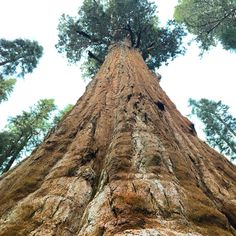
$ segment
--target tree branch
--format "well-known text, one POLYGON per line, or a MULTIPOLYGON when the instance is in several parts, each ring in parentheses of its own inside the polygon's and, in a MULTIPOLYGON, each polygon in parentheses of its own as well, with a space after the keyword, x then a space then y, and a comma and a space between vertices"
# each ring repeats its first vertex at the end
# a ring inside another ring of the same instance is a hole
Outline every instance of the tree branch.
POLYGON ((97 63, 98 61, 100 65, 101 63, 102 65, 103 61, 90 51, 88 51, 88 56, 93 59, 97 61, 97 63))
POLYGON ((152 50, 155 46, 155 42, 152 42, 152 43, 148 45, 145 49, 147 51, 148 51, 152 50))
POLYGON ((76 30, 76 34, 77 33, 82 36, 92 41, 93 42, 99 42, 100 40, 96 38, 93 37, 87 33, 81 30, 76 30))
POLYGON ((222 124, 223 122, 223 124, 228 131, 236 138, 236 132, 223 120, 220 116, 215 113, 212 113, 215 115, 216 119, 218 119, 222 124))
POLYGON ((97 38, 90 35, 84 31, 82 30, 77 29, 76 32, 76 33, 85 38, 89 39, 91 42, 101 44, 106 44, 107 46, 107 42, 102 39, 97 38))
POLYGON ((137 35, 137 40, 135 48, 139 48, 141 43, 141 37, 142 39, 141 35, 142 37, 143 33, 144 35, 147 29, 147 26, 143 27, 141 25, 139 21, 139 31, 137 35))
MULTIPOLYGON (((207 22, 203 24, 203 23, 198 25, 196 24, 192 24, 187 20, 189 19, 184 19, 184 22, 185 20, 187 26, 195 28, 199 28, 208 26, 209 25, 214 24, 210 29, 205 32, 208 34, 216 28, 227 18, 232 14, 232 15, 236 12, 236 8, 234 8, 232 9, 222 17, 220 19, 216 19, 211 21, 208 20, 207 22)), ((204 32, 200 33, 203 34, 203 33, 204 32)))
POLYGON ((18 60, 23 58, 23 56, 18 56, 20 57, 15 57, 17 58, 7 60, 0 62, 0 66, 2 66, 12 62, 18 61, 18 60))
POLYGON ((131 44, 132 48, 133 47, 135 43, 134 34, 131 28, 130 23, 128 23, 127 26, 127 28, 124 27, 124 29, 128 31, 129 33, 131 44))
POLYGON ((141 39, 142 31, 140 30, 137 36, 137 41, 135 47, 135 48, 139 48, 140 47, 141 39))
POLYGON ((233 13, 233 15, 236 11, 236 8, 233 9, 226 14, 225 15, 225 16, 218 20, 218 22, 211 28, 207 31, 207 35, 208 34, 216 28, 227 18, 233 13))
POLYGON ((99 5, 96 0, 93 0, 93 1, 98 8, 99 5))

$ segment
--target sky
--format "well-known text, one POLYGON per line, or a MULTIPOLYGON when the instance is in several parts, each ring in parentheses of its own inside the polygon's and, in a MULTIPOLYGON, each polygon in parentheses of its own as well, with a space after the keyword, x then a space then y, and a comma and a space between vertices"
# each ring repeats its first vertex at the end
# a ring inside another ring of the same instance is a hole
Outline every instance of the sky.
MULTIPOLYGON (((12 39, 19 38, 24 38, 36 40, 44 47, 44 54, 37 68, 32 74, 26 75, 24 79, 18 79, 16 86, 8 101, 0 104, 0 128, 3 128, 6 123, 8 116, 14 116, 24 110, 26 110, 40 99, 49 98, 54 98, 57 106, 61 109, 68 104, 74 104, 84 92, 86 85, 89 81, 84 81, 81 76, 80 65, 69 65, 66 59, 62 55, 57 53, 55 46, 57 42, 57 31, 58 19, 63 13, 67 13, 71 15, 76 15, 79 5, 83 2, 80 0, 33 0, 0 0, 0 38, 12 39)), ((188 49, 186 54, 177 58, 169 63, 169 65, 160 67, 158 72, 162 75, 161 85, 171 99, 183 115, 187 116, 190 112, 188 105, 188 100, 190 97, 195 99, 206 98, 216 100, 220 100, 231 107, 231 111, 236 117, 236 108, 235 83, 236 75, 235 71, 236 63, 236 53, 234 54, 224 50, 219 46, 206 53, 202 58, 199 57, 200 49, 193 43, 188 49)), ((176 0, 158 0, 157 2, 160 20, 161 19, 162 25, 168 19, 172 17, 176 0)), ((199 129, 202 125, 197 125, 197 131, 201 132, 199 129)))

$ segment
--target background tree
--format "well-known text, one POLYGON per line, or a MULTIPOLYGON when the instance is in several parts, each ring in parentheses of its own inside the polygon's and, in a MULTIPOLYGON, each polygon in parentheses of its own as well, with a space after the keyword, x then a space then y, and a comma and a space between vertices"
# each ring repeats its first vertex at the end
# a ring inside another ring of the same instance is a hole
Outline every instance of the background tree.
POLYGON ((10 75, 23 76, 28 73, 31 73, 33 70, 37 65, 39 60, 42 55, 43 49, 36 41, 25 40, 21 39, 16 39, 12 41, 11 41, 4 39, 0 39, 0 72, 2 76, 10 75))
POLYGON ((192 114, 196 115, 205 125, 204 131, 206 135, 207 142, 214 148, 218 148, 220 152, 231 157, 231 159, 236 159, 236 119, 229 112, 229 106, 225 105, 220 101, 216 102, 211 100, 206 99, 202 99, 198 101, 190 99, 190 105, 192 108, 192 114))
POLYGON ((63 109, 59 111, 58 112, 55 116, 54 115, 53 122, 54 126, 56 126, 63 118, 67 113, 71 111, 74 106, 75 105, 69 104, 65 106, 64 109, 63 109))
POLYGON ((181 46, 183 34, 185 34, 180 26, 173 21, 170 21, 165 28, 160 27, 156 13, 156 5, 146 0, 105 0, 101 1, 89 0, 85 0, 76 17, 72 17, 67 15, 62 16, 58 27, 59 31, 59 41, 56 46, 59 52, 65 54, 70 62, 74 63, 80 60, 84 55, 86 58, 83 67, 87 75, 94 75, 104 60, 110 44, 122 40, 126 37, 129 37, 132 47, 139 48, 143 57, 150 69, 156 69, 163 63, 167 63, 169 59, 175 58, 178 54, 182 54, 185 50, 181 46))
POLYGON ((25 155, 31 151, 38 145, 39 145, 50 129, 53 125, 52 121, 51 116, 56 107, 53 99, 43 99, 38 102, 35 106, 31 107, 29 111, 23 111, 21 115, 17 115, 16 117, 11 117, 5 130, 0 133, 0 170, 3 172, 7 171, 12 165, 15 161, 20 159, 24 155, 25 155))
POLYGON ((69 104, 62 110, 57 110, 56 106, 53 99, 42 99, 35 105, 30 108, 29 111, 23 111, 22 114, 15 117, 10 117, 6 127, 0 134, 0 173, 9 170, 13 163, 17 161, 21 160, 39 145, 44 139, 51 129, 55 127, 67 112, 68 112, 72 109, 73 105, 69 104))
POLYGON ((15 79, 8 79, 7 76, 22 77, 27 73, 31 73, 36 67, 40 58, 41 58, 43 52, 43 48, 35 41, 26 40, 20 39, 16 39, 11 41, 4 39, 0 39, 0 102, 7 100, 8 96, 13 89, 15 83, 15 79))
POLYGON ((7 100, 9 95, 13 90, 14 86, 16 82, 16 79, 11 79, 13 78, 7 79, 3 79, 0 75, 0 103, 7 100))
POLYGON ((234 0, 180 0, 175 10, 174 16, 177 21, 185 24, 189 32, 197 36, 196 40, 200 43, 202 50, 208 50, 210 46, 215 46, 218 41, 222 44, 225 49, 230 50, 236 50, 236 1, 234 0))

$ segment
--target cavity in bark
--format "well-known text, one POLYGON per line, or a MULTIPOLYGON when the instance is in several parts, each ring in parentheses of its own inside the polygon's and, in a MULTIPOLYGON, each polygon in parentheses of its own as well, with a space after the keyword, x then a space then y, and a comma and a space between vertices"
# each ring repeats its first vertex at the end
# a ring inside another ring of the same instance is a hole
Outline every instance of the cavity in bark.
POLYGON ((98 148, 97 150, 93 151, 95 150, 88 151, 81 159, 81 164, 83 165, 89 162, 93 159, 97 157, 96 156, 98 151, 98 148))
POLYGON ((129 102, 132 96, 132 94, 129 94, 127 97, 127 101, 129 102))
POLYGON ((190 133, 194 135, 198 134, 197 133, 195 129, 195 126, 192 122, 189 126, 190 133))
POLYGON ((157 107, 162 111, 165 111, 165 105, 160 101, 158 101, 154 103, 158 106, 157 107))

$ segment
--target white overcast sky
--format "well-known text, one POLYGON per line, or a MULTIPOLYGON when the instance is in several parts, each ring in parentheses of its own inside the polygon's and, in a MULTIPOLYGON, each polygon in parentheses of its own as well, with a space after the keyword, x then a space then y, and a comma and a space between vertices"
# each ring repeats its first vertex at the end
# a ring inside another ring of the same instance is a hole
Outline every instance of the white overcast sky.
MULTIPOLYGON (((87 82, 84 82, 81 77, 79 65, 69 66, 65 58, 58 54, 55 48, 57 40, 57 31, 58 19, 62 13, 76 14, 78 7, 82 1, 76 0, 0 0, 0 38, 13 39, 20 37, 37 40, 44 48, 44 54, 37 68, 32 74, 26 75, 24 80, 19 78, 13 93, 10 96, 9 101, 0 104, 0 129, 5 125, 7 117, 16 115, 36 103, 39 99, 46 98, 53 98, 60 109, 70 103, 74 104, 84 91, 87 82)), ((235 71, 236 63, 236 55, 221 49, 221 47, 214 48, 200 59, 199 55, 200 51, 194 44, 188 50, 185 56, 180 56, 167 66, 163 66, 158 70, 162 77, 161 85, 180 111, 186 116, 190 113, 188 106, 188 99, 191 98, 199 99, 203 97, 215 100, 221 100, 230 106, 233 114, 236 115, 235 83, 236 75, 235 71)), ((159 16, 163 22, 172 17, 174 6, 177 0, 158 0, 157 3, 159 12, 159 16)))

